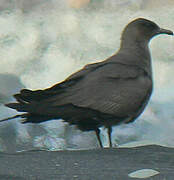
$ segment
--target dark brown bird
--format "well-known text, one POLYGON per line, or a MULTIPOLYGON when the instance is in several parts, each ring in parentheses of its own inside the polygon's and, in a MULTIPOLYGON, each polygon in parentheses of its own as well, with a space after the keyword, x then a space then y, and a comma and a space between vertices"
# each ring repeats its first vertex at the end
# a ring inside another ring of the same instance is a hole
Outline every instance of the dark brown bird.
POLYGON ((3 120, 3 121, 20 117, 23 118, 23 123, 38 123, 54 119, 62 119, 70 124, 76 125, 81 131, 95 131, 100 145, 103 148, 100 136, 100 127, 105 126, 108 130, 108 132, 110 147, 112 147, 111 134, 112 130, 112 126, 118 125, 122 123, 128 123, 132 122, 141 114, 148 102, 152 91, 152 75, 151 58, 148 45, 152 37, 161 34, 173 35, 173 31, 162 29, 155 23, 146 19, 140 18, 129 23, 124 29, 122 33, 120 50, 116 54, 101 62, 87 65, 79 71, 73 74, 63 81, 47 89, 34 91, 26 89, 22 89, 19 94, 15 94, 14 96, 18 102, 6 104, 6 106, 21 112, 26 112, 3 120))

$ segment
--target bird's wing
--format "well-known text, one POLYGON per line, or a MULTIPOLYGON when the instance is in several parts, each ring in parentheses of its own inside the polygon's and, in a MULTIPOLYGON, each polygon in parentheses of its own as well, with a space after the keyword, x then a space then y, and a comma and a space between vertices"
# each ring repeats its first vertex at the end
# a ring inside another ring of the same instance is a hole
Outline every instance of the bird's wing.
MULTIPOLYGON (((22 89, 20 92, 20 93, 14 95, 15 99, 19 102, 29 102, 27 103, 35 102, 39 102, 47 99, 54 96, 58 95, 58 96, 63 93, 64 93, 66 88, 70 88, 74 85, 81 80, 89 73, 96 70, 96 69, 101 67, 105 64, 104 62, 100 62, 100 63, 89 64, 85 66, 82 69, 71 75, 63 81, 49 88, 42 90, 36 90, 22 89)), ((7 105, 9 105, 8 103, 7 105)))
POLYGON ((44 90, 33 91, 29 90, 22 90, 20 94, 14 95, 18 102, 16 103, 10 103, 6 105, 9 107, 18 110, 18 111, 27 112, 40 115, 50 115, 48 116, 59 114, 59 110, 66 105, 71 104, 76 107, 92 109, 104 113, 113 114, 113 115, 121 117, 131 113, 137 109, 146 98, 146 96, 151 86, 151 81, 147 78, 143 78, 146 76, 144 71, 135 66, 128 66, 118 63, 108 63, 104 62, 106 63, 101 63, 89 65, 84 68, 80 71, 72 75, 64 81, 48 89, 44 90))
POLYGON ((63 98, 63 96, 68 93, 66 93, 67 89, 71 89, 74 85, 79 83, 81 81, 90 73, 101 67, 106 63, 104 62, 98 62, 100 63, 89 64, 85 66, 82 69, 71 75, 69 77, 63 81, 49 88, 42 90, 36 90, 22 89, 20 92, 20 93, 13 95, 14 97, 17 101, 16 103, 10 103, 6 104, 6 106, 17 110, 17 111, 24 112, 33 111, 37 110, 37 112, 39 112, 38 107, 44 108, 45 106, 45 102, 48 106, 50 106, 49 103, 47 104, 47 101, 50 102, 54 99, 57 99, 58 97, 63 98), (38 105, 39 103, 39 107, 38 105))
POLYGON ((134 66, 126 65, 118 63, 107 63, 94 71, 90 71, 86 76, 71 87, 66 89, 66 92, 51 98, 47 100, 46 99, 47 103, 52 103, 53 106, 58 106, 64 104, 68 104, 70 103, 76 106, 80 107, 93 109, 98 111, 115 115, 120 117, 126 114, 129 114, 136 111, 136 114, 138 108, 148 99, 151 93, 152 88, 152 84, 151 79, 144 70, 139 68, 140 67, 134 66))
POLYGON ((67 78, 64 80, 66 81, 78 79, 83 77, 89 73, 94 71, 102 67, 108 63, 104 61, 102 62, 101 62, 90 64, 85 65, 82 69, 71 75, 67 78))

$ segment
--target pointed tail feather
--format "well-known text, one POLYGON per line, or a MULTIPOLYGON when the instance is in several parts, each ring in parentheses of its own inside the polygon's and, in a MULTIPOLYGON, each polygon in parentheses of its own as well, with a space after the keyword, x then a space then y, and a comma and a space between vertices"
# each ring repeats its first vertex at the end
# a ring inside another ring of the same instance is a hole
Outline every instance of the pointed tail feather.
POLYGON ((15 109, 20 112, 27 112, 29 108, 29 104, 25 104, 20 102, 18 103, 12 103, 6 104, 4 105, 10 108, 15 109))
POLYGON ((26 113, 22 114, 20 114, 10 117, 0 120, 0 123, 6 121, 12 120, 18 118, 22 118, 21 123, 25 124, 26 123, 39 123, 53 119, 55 119, 55 117, 53 116, 42 116, 34 114, 26 113))

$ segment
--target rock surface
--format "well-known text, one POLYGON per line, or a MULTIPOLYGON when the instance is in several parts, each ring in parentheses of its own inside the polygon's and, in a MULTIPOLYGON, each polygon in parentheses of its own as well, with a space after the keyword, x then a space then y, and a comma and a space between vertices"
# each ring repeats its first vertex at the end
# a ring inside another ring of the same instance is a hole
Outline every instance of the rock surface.
POLYGON ((155 145, 151 145, 147 146, 133 148, 103 149, 88 150, 70 151, 59 151, 55 152, 41 151, 35 151, 19 152, 14 154, 0 153, 0 179, 5 180, 9 179, 18 180, 43 180, 47 179, 52 180, 89 180, 93 179, 98 180, 123 180, 140 179, 138 178, 132 178, 127 175, 133 172, 142 169, 152 169, 160 173, 145 179, 156 180, 173 180, 174 174, 174 149, 155 145))

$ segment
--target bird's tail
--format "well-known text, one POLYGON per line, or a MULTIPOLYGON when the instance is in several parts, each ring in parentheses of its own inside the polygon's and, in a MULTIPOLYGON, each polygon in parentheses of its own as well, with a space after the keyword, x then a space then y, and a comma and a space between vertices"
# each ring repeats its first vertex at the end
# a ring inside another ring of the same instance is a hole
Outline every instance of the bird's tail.
POLYGON ((23 113, 25 114, 20 114, 10 117, 3 119, 0 120, 0 123, 6 121, 12 120, 18 118, 22 118, 20 122, 24 124, 27 123, 39 123, 53 119, 55 119, 54 116, 50 116, 38 115, 30 113, 23 113))
MULTIPOLYGON (((49 114, 49 106, 48 106, 44 104, 42 106, 42 101, 47 99, 52 96, 53 96, 62 92, 60 87, 58 86, 60 85, 56 85, 51 88, 43 90, 38 90, 34 91, 26 89, 22 89, 20 92, 20 93, 13 95, 17 102, 5 104, 5 106, 10 108, 14 109, 19 112, 24 112, 23 114, 19 114, 11 117, 0 120, 0 122, 2 122, 18 118, 22 118, 21 124, 22 123, 39 123, 53 119, 58 118, 60 118, 57 113, 57 111, 53 114, 49 114), (42 112, 43 110, 43 114, 42 112)), ((54 108, 54 112, 55 112, 55 108, 53 107, 54 108)))

